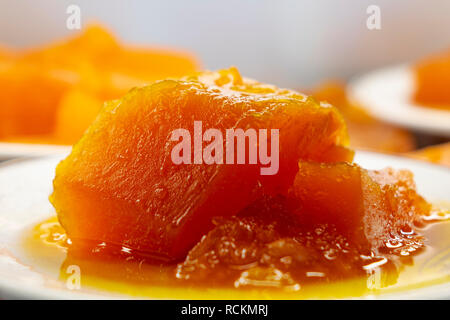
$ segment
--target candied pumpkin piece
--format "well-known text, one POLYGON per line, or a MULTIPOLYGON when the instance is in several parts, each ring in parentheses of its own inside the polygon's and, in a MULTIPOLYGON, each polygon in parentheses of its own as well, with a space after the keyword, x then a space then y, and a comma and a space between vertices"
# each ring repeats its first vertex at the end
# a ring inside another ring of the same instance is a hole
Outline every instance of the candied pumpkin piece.
POLYGON ((415 222, 419 222, 424 215, 428 214, 431 206, 416 192, 412 173, 406 170, 396 171, 390 168, 377 171, 366 170, 355 164, 344 163, 330 164, 323 164, 307 162, 301 162, 290 195, 293 201, 291 205, 293 214, 296 214, 301 222, 306 225, 325 224, 332 224, 351 241, 359 246, 375 252, 384 245, 387 239, 400 235, 402 231, 412 230, 415 222))
POLYGON ((298 159, 338 161, 351 160, 353 153, 344 149, 347 140, 345 124, 337 111, 331 106, 320 106, 315 100, 296 92, 278 88, 242 78, 234 68, 217 72, 207 72, 181 80, 164 80, 143 88, 133 90, 120 100, 107 104, 83 137, 74 147, 71 154, 57 166, 51 199, 62 225, 72 240, 83 239, 125 245, 138 251, 159 255, 167 259, 181 258, 212 226, 212 216, 229 216, 237 213, 252 202, 262 193, 286 193, 298 171, 298 159), (260 165, 248 164, 174 164, 171 159, 171 150, 178 143, 170 140, 171 131, 182 128, 188 130, 193 138, 193 121, 202 121, 203 130, 214 128, 224 133, 226 129, 279 129, 279 172, 271 176, 260 176, 260 165))
POLYGON ((415 79, 415 90, 413 99, 418 103, 424 106, 428 106, 447 109, 450 109, 450 49, 447 52, 424 59, 416 64, 413 68, 415 79))

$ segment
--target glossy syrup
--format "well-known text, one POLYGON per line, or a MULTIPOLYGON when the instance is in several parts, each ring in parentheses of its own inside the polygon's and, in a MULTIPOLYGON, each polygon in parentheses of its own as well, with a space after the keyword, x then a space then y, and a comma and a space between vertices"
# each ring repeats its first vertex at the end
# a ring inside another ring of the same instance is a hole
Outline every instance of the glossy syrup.
MULTIPOLYGON (((81 290, 148 298, 207 299, 282 299, 339 298, 360 297, 370 295, 395 294, 432 285, 450 282, 450 222, 437 214, 433 220, 445 220, 438 223, 432 223, 418 230, 426 239, 425 248, 407 260, 397 269, 387 270, 382 268, 382 261, 377 265, 370 266, 367 276, 329 282, 313 281, 305 285, 277 288, 269 285, 232 288, 217 286, 212 279, 205 279, 200 283, 188 283, 176 278, 177 266, 151 263, 151 258, 143 258, 125 247, 112 250, 102 243, 96 244, 94 250, 75 249, 55 217, 36 225, 24 238, 24 244, 27 260, 41 272, 52 278, 57 278, 68 286, 72 280, 74 266, 79 269, 81 290)), ((309 276, 320 278, 321 275, 311 272, 309 276)))

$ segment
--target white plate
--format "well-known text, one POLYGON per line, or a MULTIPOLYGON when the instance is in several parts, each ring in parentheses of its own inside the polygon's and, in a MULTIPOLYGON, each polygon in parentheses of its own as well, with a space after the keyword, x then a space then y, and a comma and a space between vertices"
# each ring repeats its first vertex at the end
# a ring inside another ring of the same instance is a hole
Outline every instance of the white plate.
POLYGON ((413 73, 408 66, 403 65, 379 70, 367 74, 351 82, 348 89, 349 99, 365 108, 371 115, 382 120, 404 127, 426 133, 450 137, 450 111, 435 109, 414 104, 411 99, 415 85, 413 73))
POLYGON ((66 154, 71 151, 71 146, 54 145, 38 144, 12 143, 7 143, 3 142, 5 143, 0 143, 0 161, 14 158, 30 156, 31 157, 42 156, 55 155, 66 154))
MULTIPOLYGON (((52 182, 55 167, 62 156, 48 158, 15 160, 0 166, 0 298, 21 298, 64 299, 124 297, 100 291, 70 291, 57 278, 57 274, 52 276, 39 272, 39 267, 28 261, 24 257, 23 249, 19 244, 24 232, 37 223, 52 216, 54 212, 48 201, 48 196, 52 189, 52 182)), ((377 169, 389 166, 396 168, 408 168, 414 172, 419 191, 423 195, 429 200, 450 200, 450 169, 410 159, 366 152, 357 152, 356 162, 369 169, 377 169)), ((368 296, 365 298, 450 298, 450 282, 444 284, 387 295, 368 296)), ((450 276, 450 265, 447 272, 450 276)))

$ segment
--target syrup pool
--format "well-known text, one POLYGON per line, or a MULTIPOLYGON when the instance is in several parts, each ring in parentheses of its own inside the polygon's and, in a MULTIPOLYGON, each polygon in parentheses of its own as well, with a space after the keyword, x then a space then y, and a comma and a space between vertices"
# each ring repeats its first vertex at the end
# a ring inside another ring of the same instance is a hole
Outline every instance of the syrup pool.
MULTIPOLYGON (((431 223, 418 231, 426 238, 425 249, 413 256, 396 270, 384 270, 375 267, 372 273, 367 276, 340 281, 325 283, 319 281, 296 288, 277 289, 269 286, 249 288, 232 288, 208 286, 208 280, 192 285, 179 280, 175 277, 176 265, 168 265, 148 263, 132 254, 128 248, 121 248, 120 252, 110 255, 86 254, 72 248, 70 242, 55 216, 27 230, 23 238, 24 257, 27 263, 50 278, 54 278, 70 288, 74 288, 74 266, 79 268, 80 291, 92 292, 101 291, 109 295, 121 295, 144 298, 209 299, 298 299, 367 297, 373 295, 393 294, 423 287, 450 282, 450 221, 431 223)), ((102 249, 101 243, 98 249, 102 249)))

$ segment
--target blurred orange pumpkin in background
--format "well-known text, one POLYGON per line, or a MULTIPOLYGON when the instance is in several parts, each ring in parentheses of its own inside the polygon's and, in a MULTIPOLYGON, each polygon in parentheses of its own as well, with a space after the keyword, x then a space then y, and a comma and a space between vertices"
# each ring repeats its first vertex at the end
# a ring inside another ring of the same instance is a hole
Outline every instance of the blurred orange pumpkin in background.
POLYGON ((431 146, 411 152, 406 155, 414 158, 431 162, 442 165, 450 166, 450 142, 431 146))
POLYGON ((183 76, 197 71, 200 67, 197 59, 189 53, 172 49, 144 48, 122 45, 109 31, 98 25, 92 25, 71 39, 42 48, 23 52, 11 52, 0 49, 0 100, 2 104, 0 111, 0 139, 8 141, 72 144, 80 138, 86 128, 95 118, 104 101, 118 98, 133 87, 147 84, 160 79, 183 76))
POLYGON ((350 138, 350 144, 353 148, 369 150, 378 152, 395 153, 400 153, 409 151, 415 149, 415 141, 413 135, 406 130, 387 124, 372 117, 363 109, 350 103, 347 98, 345 84, 338 81, 330 81, 324 83, 316 88, 310 93, 318 100, 328 102, 338 108, 345 118, 350 138))

